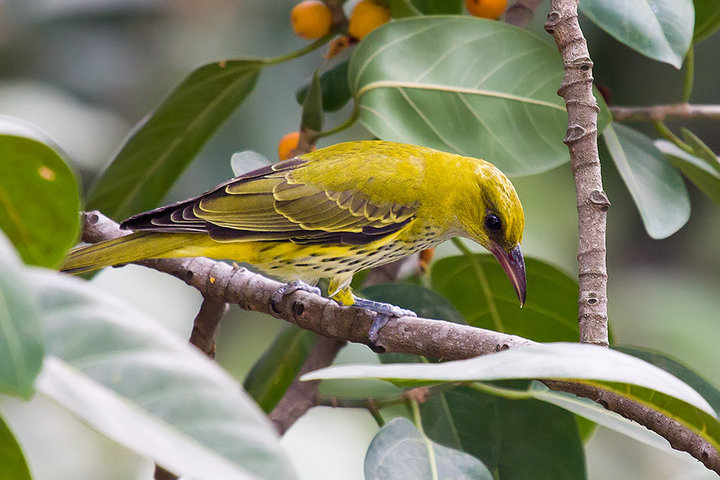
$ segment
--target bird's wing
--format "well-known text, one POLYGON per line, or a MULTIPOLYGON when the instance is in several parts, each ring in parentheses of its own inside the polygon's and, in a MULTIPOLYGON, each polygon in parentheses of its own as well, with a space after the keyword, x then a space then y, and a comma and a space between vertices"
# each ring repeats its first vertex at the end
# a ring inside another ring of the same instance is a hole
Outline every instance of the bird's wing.
POLYGON ((328 243, 365 244, 399 230, 413 220, 418 204, 382 203, 373 202, 366 194, 359 191, 329 191, 312 184, 300 182, 294 178, 293 173, 307 164, 307 160, 293 159, 259 169, 233 179, 198 197, 137 215, 123 222, 122 227, 137 230, 164 232, 207 232, 215 240, 223 242, 258 240, 288 240, 301 244, 328 243))

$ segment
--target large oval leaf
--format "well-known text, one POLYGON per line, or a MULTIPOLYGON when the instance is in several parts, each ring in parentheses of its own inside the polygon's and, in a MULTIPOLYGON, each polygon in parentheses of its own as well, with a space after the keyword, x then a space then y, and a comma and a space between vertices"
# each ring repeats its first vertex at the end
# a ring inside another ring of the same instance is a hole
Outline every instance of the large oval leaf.
POLYGON ((518 335, 538 341, 576 341, 579 335, 577 321, 577 303, 578 287, 575 281, 559 270, 537 259, 526 258, 528 294, 524 307, 520 309, 516 295, 506 275, 495 258, 488 254, 477 254, 470 256, 457 256, 443 258, 434 264, 431 273, 432 288, 447 298, 463 315, 470 325, 518 335))
POLYGON ((0 392, 28 398, 34 393, 33 385, 42 365, 43 359, 43 349, 40 314, 29 284, 25 281, 19 260, 12 246, 0 231, 0 392))
POLYGON ((694 21, 693 0, 580 0, 579 9, 601 28, 617 39, 645 56, 667 63, 680 68, 693 37, 694 21))
POLYGON ((563 78, 562 61, 557 51, 531 33, 499 22, 468 17, 415 17, 392 22, 371 33, 357 48, 352 57, 349 72, 350 85, 360 109, 360 120, 365 127, 381 139, 420 144, 446 151, 483 158, 493 163, 511 176, 541 172, 568 161, 568 150, 562 142, 567 126, 567 117, 563 101, 556 92, 563 78))
POLYGON ((197 69, 181 82, 151 115, 147 117, 130 136, 120 151, 92 187, 88 195, 87 203, 88 209, 96 209, 119 221, 131 215, 154 207, 159 203, 181 173, 212 134, 252 90, 263 63, 256 60, 228 60, 209 64, 197 69))
POLYGON ((296 478, 280 447, 276 433, 265 416, 226 372, 195 349, 159 327, 153 320, 77 279, 41 271, 28 273, 41 299, 48 353, 52 356, 38 382, 38 390, 47 395, 103 434, 137 452, 148 456, 175 473, 192 478, 296 478))
POLYGON ((76 241, 79 225, 79 210, 80 204, 78 188, 74 175, 68 166, 56 151, 40 139, 45 137, 41 132, 35 132, 32 126, 8 117, 0 117, 0 197, 0 229, 4 231, 15 246, 25 263, 56 268, 69 247, 76 241))
POLYGON ((466 323, 463 317, 447 299, 433 291, 418 285, 408 284, 380 284, 364 288, 360 293, 364 296, 375 301, 396 305, 410 310, 422 317, 444 320, 462 324, 466 323))
POLYGON ((660 239, 670 236, 682 227, 690 217, 690 201, 686 187, 681 176, 670 164, 667 158, 656 148, 651 139, 639 132, 623 125, 615 124, 605 129, 603 136, 609 152, 639 211, 647 233, 653 238, 660 239))
POLYGON ((364 472, 366 480, 492 480, 493 476, 479 460, 465 453, 436 444, 421 432, 406 418, 396 418, 386 424, 376 435, 369 446, 365 460, 364 472))
POLYGON ((583 446, 573 414, 543 402, 531 399, 508 399, 486 393, 467 387, 456 387, 430 397, 421 407, 423 425, 428 436, 439 443, 467 452, 481 459, 498 478, 505 480, 529 480, 538 478, 538 472, 542 472, 542 478, 577 480, 586 478, 583 446))

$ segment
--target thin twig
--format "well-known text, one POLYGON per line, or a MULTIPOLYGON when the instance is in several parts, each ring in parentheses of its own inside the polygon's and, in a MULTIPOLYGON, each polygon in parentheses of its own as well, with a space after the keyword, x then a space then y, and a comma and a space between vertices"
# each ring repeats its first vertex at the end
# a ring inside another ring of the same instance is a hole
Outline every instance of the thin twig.
MULTIPOLYGON (((277 309, 271 308, 271 296, 282 284, 254 273, 202 257, 141 261, 140 264, 175 276, 196 289, 207 298, 239 305, 243 309, 263 312, 336 340, 368 344, 367 334, 376 313, 362 309, 341 306, 328 299, 300 290, 288 295, 276 305, 277 309)), ((445 360, 464 359, 534 343, 530 340, 516 336, 444 321, 414 317, 400 317, 389 322, 379 333, 377 344, 389 352, 407 353, 445 360)), ((654 431, 670 441, 673 448, 689 453, 711 470, 720 473, 720 455, 707 441, 679 423, 629 399, 620 396, 617 401, 600 402, 603 406, 654 431)), ((94 243, 130 233, 119 229, 117 224, 97 211, 85 214, 83 241, 94 243)), ((567 382, 557 382, 551 387, 595 400, 611 398, 603 390, 567 382)))
POLYGON ((606 242, 606 213, 610 205, 607 195, 603 190, 597 140, 597 120, 599 109, 592 91, 592 63, 585 39, 579 25, 577 15, 578 0, 551 0, 551 9, 544 29, 554 37, 563 59, 565 76, 557 93, 565 100, 568 117, 568 127, 564 141, 569 150, 576 188, 578 216, 579 314, 580 342, 608 346, 606 242))
POLYGON ((532 18, 535 11, 544 0, 517 0, 514 4, 507 8, 504 15, 504 22, 520 27, 525 27, 532 18))
POLYGON ((626 107, 618 106, 611 106, 610 110, 615 121, 624 121, 629 122, 638 121, 660 121, 671 118, 685 119, 694 118, 698 118, 720 120, 720 105, 679 103, 680 104, 657 105, 645 107, 641 106, 630 106, 626 107))
POLYGON ((191 344, 198 348, 211 358, 215 359, 215 345, 214 336, 220 321, 227 311, 229 306, 226 302, 213 300, 208 298, 204 298, 199 311, 194 320, 194 326, 189 340, 191 344))

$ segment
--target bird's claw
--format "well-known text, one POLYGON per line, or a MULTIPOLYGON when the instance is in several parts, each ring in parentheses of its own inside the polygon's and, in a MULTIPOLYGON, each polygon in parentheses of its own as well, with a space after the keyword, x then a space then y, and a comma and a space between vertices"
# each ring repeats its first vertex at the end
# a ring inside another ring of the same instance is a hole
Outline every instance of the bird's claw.
POLYGON ((321 291, 318 287, 312 286, 300 280, 296 280, 283 285, 274 291, 271 296, 271 306, 272 310, 278 313, 277 305, 282 301, 284 297, 293 293, 299 290, 318 295, 321 295, 321 291))
POLYGON ((355 302, 353 306, 366 309, 371 310, 377 313, 373 322, 368 332, 369 347, 377 353, 384 353, 385 349, 377 344, 378 336, 381 329, 387 324, 391 317, 418 316, 415 312, 395 306, 395 305, 359 298, 355 298, 355 302))

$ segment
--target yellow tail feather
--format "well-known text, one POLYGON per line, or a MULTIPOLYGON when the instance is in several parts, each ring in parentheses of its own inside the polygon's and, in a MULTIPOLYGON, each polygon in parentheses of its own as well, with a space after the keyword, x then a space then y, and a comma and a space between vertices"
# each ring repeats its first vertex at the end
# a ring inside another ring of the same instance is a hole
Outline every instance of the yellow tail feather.
POLYGON ((91 245, 83 246, 71 250, 61 266, 60 271, 76 274, 87 272, 110 266, 120 265, 150 258, 167 258, 187 255, 178 255, 176 251, 193 244, 193 240, 197 241, 198 234, 163 234, 148 232, 137 232, 129 235, 91 245))

